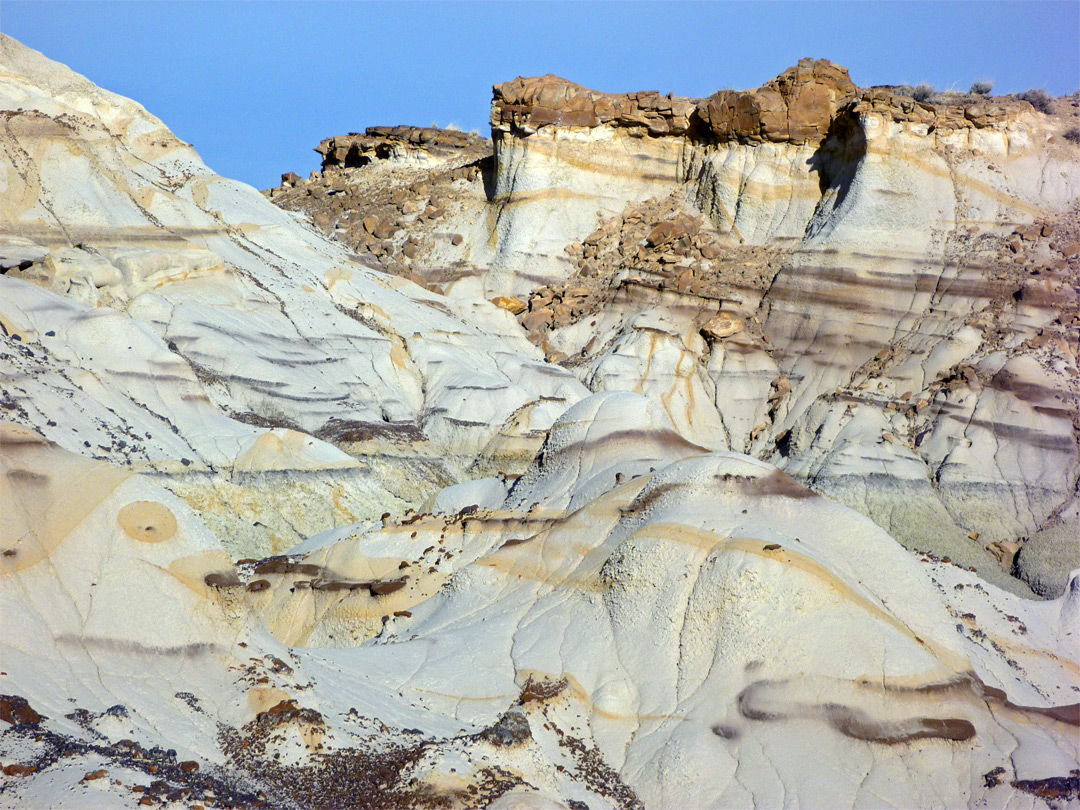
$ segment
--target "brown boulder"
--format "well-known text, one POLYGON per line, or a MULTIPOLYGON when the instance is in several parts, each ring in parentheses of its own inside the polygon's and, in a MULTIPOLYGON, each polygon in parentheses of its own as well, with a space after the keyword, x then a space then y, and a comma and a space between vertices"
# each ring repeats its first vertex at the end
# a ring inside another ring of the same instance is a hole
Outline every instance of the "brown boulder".
POLYGON ((395 225, 385 221, 379 221, 372 232, 375 237, 382 240, 392 238, 400 229, 395 225))
POLYGON ((548 306, 528 312, 522 319, 522 324, 527 331, 532 332, 551 325, 554 318, 554 312, 548 306))
POLYGON ((44 718, 31 707, 24 697, 12 695, 0 695, 0 720, 15 725, 27 723, 37 724, 44 718))
POLYGON ((561 302, 553 306, 553 326, 558 327, 566 325, 571 321, 573 314, 573 308, 565 302, 561 302))
POLYGON ((675 289, 680 292, 686 292, 690 290, 694 277, 692 268, 687 267, 682 267, 679 272, 675 279, 674 284, 675 289))
POLYGON ((713 339, 721 339, 729 337, 742 331, 744 327, 742 320, 736 316, 725 313, 719 313, 707 322, 701 327, 701 332, 705 337, 713 339))
POLYGON ((1006 118, 1007 112, 1003 106, 981 102, 964 107, 964 117, 978 128, 988 127, 1006 118))
POLYGON ((702 242, 699 246, 699 250, 702 257, 709 260, 716 259, 720 254, 720 248, 716 243, 709 241, 711 242, 702 242))
POLYGON ((996 558, 998 562, 1004 566, 1011 566, 1020 548, 1018 543, 1011 541, 998 541, 988 545, 987 550, 996 558))
POLYGON ((592 90, 549 73, 540 77, 519 77, 515 80, 494 86, 491 121, 493 127, 507 131, 514 129, 527 133, 543 126, 577 127, 594 127, 607 124, 657 136, 682 134, 687 131, 695 103, 691 100, 651 91, 622 94, 607 94, 592 90))
POLYGON ((657 247, 682 238, 696 235, 700 229, 701 221, 685 214, 680 214, 673 220, 666 220, 661 222, 652 229, 646 238, 646 243, 652 247, 657 247))
POLYGON ((804 143, 822 141, 837 110, 854 95, 856 88, 846 69, 827 60, 804 59, 756 91, 721 91, 698 105, 695 114, 719 141, 734 140, 753 143, 766 141, 804 143))
POLYGON ((663 221, 654 227, 646 237, 646 243, 652 247, 657 247, 677 238, 678 229, 674 221, 663 221))

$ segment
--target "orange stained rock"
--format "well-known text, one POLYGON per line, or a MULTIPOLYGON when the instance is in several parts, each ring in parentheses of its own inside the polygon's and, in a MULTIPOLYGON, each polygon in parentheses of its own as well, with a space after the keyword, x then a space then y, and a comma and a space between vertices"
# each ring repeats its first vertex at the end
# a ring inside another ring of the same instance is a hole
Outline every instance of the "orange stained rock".
POLYGON ((290 700, 290 695, 285 691, 276 687, 254 687, 247 692, 247 704, 250 711, 254 714, 262 713, 283 702, 290 700))
POLYGON ((220 591, 207 585, 205 579, 208 574, 234 571, 232 559, 228 552, 223 549, 208 549, 173 560, 165 570, 177 580, 200 596, 217 596, 220 591))
POLYGON ((32 566, 44 559, 132 473, 127 471, 65 451, 25 427, 3 422, 0 428, 0 575, 4 577, 32 566))
POLYGON ((137 501, 125 505, 118 513, 118 523, 128 536, 140 542, 155 543, 170 540, 175 536, 178 527, 175 516, 171 510, 163 504, 152 501, 137 501))

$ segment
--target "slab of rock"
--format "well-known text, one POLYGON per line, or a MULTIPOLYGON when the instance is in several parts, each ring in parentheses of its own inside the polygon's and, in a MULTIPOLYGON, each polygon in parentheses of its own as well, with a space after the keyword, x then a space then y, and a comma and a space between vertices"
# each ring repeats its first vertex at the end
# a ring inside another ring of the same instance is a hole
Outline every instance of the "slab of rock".
POLYGON ((323 169, 338 167, 359 168, 375 162, 416 155, 443 157, 459 154, 485 154, 489 145, 486 139, 478 135, 457 130, 428 127, 396 126, 377 126, 367 128, 363 134, 356 133, 328 138, 321 142, 315 151, 321 155, 323 169))
POLYGON ((1054 526, 1030 536, 1015 556, 1014 569, 1017 576, 1029 584, 1034 592, 1045 598, 1058 598, 1064 593, 1070 570, 1080 568, 1080 542, 1077 537, 1080 530, 1075 521, 1068 524, 1054 526))
POLYGON ((390 239, 401 229, 394 224, 384 221, 377 223, 372 233, 377 239, 390 239))
POLYGON ((749 91, 721 91, 698 105, 694 115, 702 121, 717 140, 756 143, 768 141, 801 143, 822 141, 839 107, 853 97, 856 89, 846 69, 827 60, 802 59, 799 63, 757 90, 749 91))
POLYGON ((489 301, 496 306, 509 312, 515 316, 526 310, 526 304, 518 298, 511 296, 498 296, 489 301))
POLYGON ((726 338, 743 331, 744 325, 741 319, 736 316, 726 313, 719 313, 704 324, 701 328, 702 334, 709 338, 716 339, 721 339, 726 338))
POLYGON ((603 124, 636 130, 654 136, 683 134, 687 132, 694 107, 692 100, 651 91, 620 94, 607 94, 589 89, 552 74, 539 77, 521 78, 493 86, 491 122, 493 128, 508 131, 533 131, 541 127, 596 127, 603 124))

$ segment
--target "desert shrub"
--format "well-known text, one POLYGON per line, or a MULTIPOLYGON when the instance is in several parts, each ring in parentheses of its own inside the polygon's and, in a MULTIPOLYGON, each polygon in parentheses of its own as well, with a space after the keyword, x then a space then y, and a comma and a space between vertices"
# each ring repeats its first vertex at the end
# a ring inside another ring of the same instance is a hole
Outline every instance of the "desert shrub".
POLYGON ((917 101, 924 102, 928 102, 935 93, 935 88, 931 85, 924 83, 917 86, 912 92, 912 97, 917 101))
POLYGON ((993 88, 993 82, 989 80, 980 80, 974 82, 971 86, 970 93, 975 95, 986 96, 992 92, 993 88))
POLYGON ((1080 128, 1076 127, 1072 127, 1066 131, 1063 135, 1065 139, 1075 144, 1080 145, 1080 128))
POLYGON ((1028 102, 1037 110, 1045 114, 1050 114, 1052 110, 1051 103, 1051 98, 1045 90, 1041 89, 1031 89, 1018 95, 1020 99, 1028 102))

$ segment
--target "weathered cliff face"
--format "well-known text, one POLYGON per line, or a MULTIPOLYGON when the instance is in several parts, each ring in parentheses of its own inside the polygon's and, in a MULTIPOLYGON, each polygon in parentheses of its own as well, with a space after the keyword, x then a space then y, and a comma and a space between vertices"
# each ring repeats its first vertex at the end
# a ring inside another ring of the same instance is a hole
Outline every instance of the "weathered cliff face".
POLYGON ((804 60, 758 90, 746 92, 723 91, 703 101, 649 93, 599 94, 553 76, 518 80, 495 87, 491 113, 496 161, 495 200, 499 215, 494 254, 490 258, 489 293, 522 293, 539 279, 551 281, 565 275, 565 237, 582 238, 607 214, 682 186, 697 197, 696 203, 723 230, 758 244, 783 238, 800 239, 820 197, 821 145, 841 105, 851 100, 856 89, 844 69, 825 61, 804 60))
POLYGON ((322 143, 323 169, 306 182, 293 174, 267 196, 214 175, 154 117, 8 38, 0 37, 0 270, 4 423, 0 430, 0 607, 4 670, 0 677, 0 796, 15 806, 79 807, 192 802, 208 807, 715 807, 879 805, 1013 807, 1076 800, 1078 671, 1071 663, 1080 605, 1077 547, 1078 148, 1059 137, 1067 122, 1007 100, 924 106, 885 90, 858 91, 838 66, 806 60, 760 89, 693 101, 651 94, 605 95, 550 77, 497 86, 494 140, 414 128, 379 128, 322 143))
POLYGON ((353 260, 341 246, 323 239, 246 187, 211 174, 192 151, 135 103, 113 96, 5 39, 8 72, 3 87, 6 192, 0 205, 4 239, 0 252, 12 251, 0 316, 11 349, 4 356, 7 412, 63 447, 151 473, 211 518, 246 557, 282 551, 314 531, 416 506, 437 488, 515 456, 526 465, 555 416, 587 392, 568 372, 549 366, 502 312, 483 301, 456 304, 353 260), (517 383, 517 370, 532 365, 538 370, 517 383), (478 306, 492 317, 475 320, 478 306))
MULTIPOLYGON (((755 92, 722 92, 689 110, 689 100, 671 100, 661 115, 653 96, 642 109, 637 97, 596 94, 549 77, 497 86, 493 103, 500 229, 490 279, 504 293, 508 267, 521 266, 548 282, 519 317, 551 357, 561 358, 593 391, 620 388, 659 395, 681 431, 706 447, 727 447, 763 457, 870 515, 905 542, 986 569, 986 547, 1008 564, 1022 538, 1054 524, 1075 496, 1078 467, 1076 428, 1076 208, 1080 179, 1077 150, 1060 136, 1069 121, 1037 114, 1025 102, 1003 99, 924 104, 883 89, 857 91, 841 67, 806 60, 755 92), (674 222, 679 212, 703 216, 706 252, 686 234, 665 247, 647 238, 657 221, 674 222), (717 309, 756 331, 704 341, 697 330, 717 309), (653 189, 658 182, 673 204, 628 230, 627 217, 653 189), (657 290, 630 304, 628 288, 657 290), (678 183, 652 167, 677 167, 678 183), (576 239, 562 255, 554 247, 568 236, 576 239), (586 196, 607 189, 602 203, 586 196), (668 155, 650 164, 642 155, 668 155)), ((992 566, 986 575, 1007 586, 1009 577, 992 566)))

